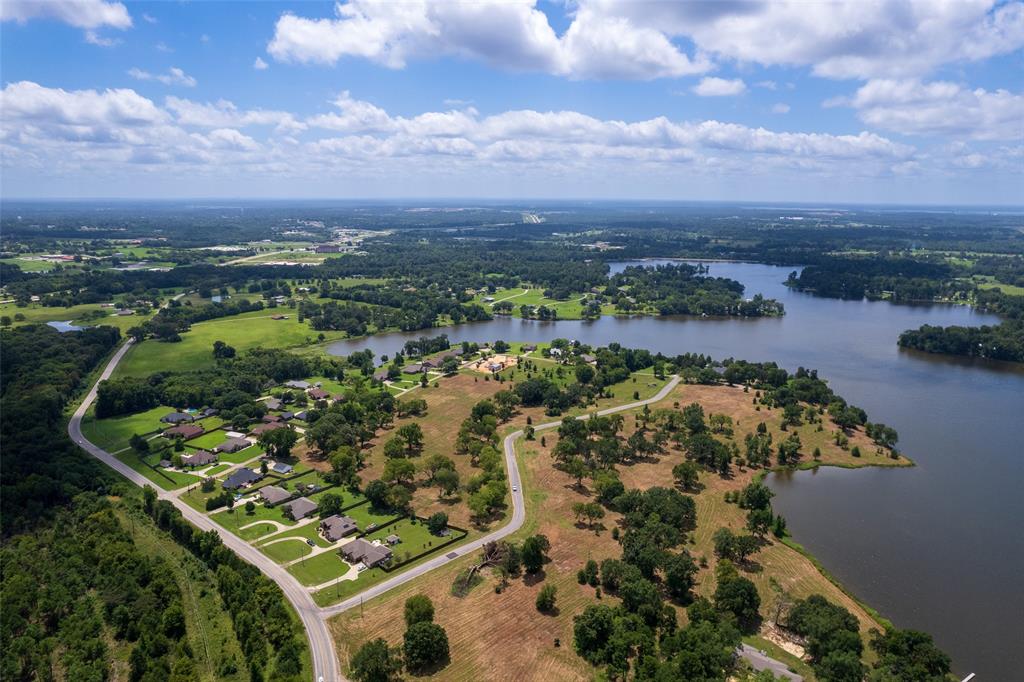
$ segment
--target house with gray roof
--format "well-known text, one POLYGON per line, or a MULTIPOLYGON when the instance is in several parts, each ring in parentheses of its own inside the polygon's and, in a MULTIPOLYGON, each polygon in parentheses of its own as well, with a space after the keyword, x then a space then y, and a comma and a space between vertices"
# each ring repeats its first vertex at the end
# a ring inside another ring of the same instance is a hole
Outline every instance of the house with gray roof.
POLYGON ((283 404, 282 401, 276 398, 271 398, 264 402, 267 409, 274 410, 280 410, 283 404))
POLYGON ((191 454, 182 457, 182 465, 194 467, 211 465, 218 463, 218 455, 204 450, 199 450, 191 454))
POLYGON ((182 412, 173 412, 161 417, 160 421, 173 424, 188 423, 195 421, 195 417, 190 414, 182 412))
POLYGON ((392 550, 386 546, 373 544, 360 538, 352 541, 343 546, 340 551, 345 560, 351 564, 362 563, 368 568, 373 568, 389 561, 392 556, 392 550))
POLYGON ((321 520, 319 528, 325 539, 330 542, 334 542, 346 536, 358 531, 358 526, 353 518, 346 516, 333 515, 321 520))
POLYGON ((275 505, 288 500, 292 495, 290 492, 278 486, 271 485, 260 488, 259 493, 264 502, 275 505))
POLYGON ((252 444, 249 441, 243 438, 229 437, 225 441, 214 447, 214 452, 234 453, 246 448, 252 444))
POLYGON ((300 380, 291 380, 284 383, 285 387, 303 390, 309 389, 311 385, 309 382, 300 380))
POLYGON ((223 482, 222 487, 228 490, 236 490, 244 487, 248 487, 262 479, 262 474, 251 469, 245 468, 240 468, 234 472, 223 482))
POLYGON ((289 509, 292 515, 293 519, 297 521, 307 517, 317 509, 317 503, 305 497, 300 497, 284 507, 289 509))
POLYGON ((278 474, 285 475, 290 474, 293 470, 293 466, 289 464, 282 462, 275 462, 271 467, 271 471, 278 474))

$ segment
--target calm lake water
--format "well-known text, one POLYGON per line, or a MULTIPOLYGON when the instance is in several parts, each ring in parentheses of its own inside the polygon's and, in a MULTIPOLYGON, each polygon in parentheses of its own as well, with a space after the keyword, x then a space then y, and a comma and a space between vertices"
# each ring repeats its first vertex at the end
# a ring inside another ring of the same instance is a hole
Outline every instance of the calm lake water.
POLYGON ((781 284, 792 268, 740 263, 712 263, 710 275, 734 278, 746 285, 746 297, 761 293, 785 303, 786 317, 749 320, 637 317, 548 323, 510 319, 336 342, 328 351, 342 356, 368 347, 391 356, 410 339, 445 333, 454 341, 546 341, 560 336, 599 346, 613 342, 673 355, 688 352, 777 363, 793 371, 799 366, 817 369, 838 393, 867 411, 870 417, 898 428, 901 448, 919 466, 901 470, 824 468, 770 476, 768 482, 777 493, 773 506, 786 517, 791 532, 850 590, 900 626, 927 630, 952 657, 957 673, 977 672, 981 680, 1019 680, 1024 666, 1024 591, 1019 584, 1024 561, 1024 444, 1024 371, 1014 365, 933 356, 899 349, 895 343, 900 331, 925 324, 994 325, 999 319, 958 305, 903 306, 881 302, 828 300, 792 291, 781 284))

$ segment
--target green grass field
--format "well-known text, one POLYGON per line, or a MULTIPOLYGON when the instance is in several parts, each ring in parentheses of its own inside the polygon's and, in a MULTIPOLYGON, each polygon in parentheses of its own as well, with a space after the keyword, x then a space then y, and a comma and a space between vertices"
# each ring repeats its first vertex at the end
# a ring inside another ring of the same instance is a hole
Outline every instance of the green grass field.
POLYGON ((284 541, 276 542, 260 546, 260 550, 279 563, 284 563, 308 555, 312 552, 312 548, 302 539, 295 538, 284 541))
POLYGON ((288 537, 296 537, 304 539, 311 539, 320 547, 330 547, 332 543, 327 542, 318 532, 319 520, 317 521, 296 527, 288 530, 282 531, 264 539, 260 542, 270 542, 277 539, 288 537))
MULTIPOLYGON (((337 552, 333 551, 323 553, 311 558, 289 566, 287 570, 291 573, 304 585, 318 585, 345 574, 349 569, 348 565, 343 561, 337 552)), ((361 580, 355 581, 344 581, 359 584, 360 590, 363 586, 361 580)))
POLYGON ((160 422, 160 418, 169 413, 175 411, 173 407, 159 406, 153 409, 131 415, 121 416, 102 419, 96 419, 91 409, 82 419, 82 430, 87 439, 99 447, 112 452, 128 447, 131 436, 135 434, 143 435, 162 430, 167 425, 160 422))
MULTIPOLYGON (((317 333, 304 323, 298 323, 295 310, 286 307, 253 312, 194 324, 190 331, 183 334, 181 342, 170 343, 148 340, 131 348, 117 369, 117 376, 146 376, 159 371, 185 371, 214 365, 212 348, 215 341, 220 340, 240 351, 258 347, 277 348, 300 346, 317 342, 317 333), (287 320, 271 320, 271 314, 289 315, 287 320)), ((343 337, 343 332, 328 332, 324 334, 329 340, 343 337)))
POLYGON ((209 426, 204 419, 201 423, 207 431, 207 433, 187 441, 187 445, 198 449, 211 450, 218 445, 226 440, 227 436, 225 431, 218 429, 211 423, 209 426))
POLYGON ((115 326, 123 332, 130 327, 138 325, 152 315, 143 315, 121 316, 112 315, 112 308, 103 308, 97 304, 85 304, 67 307, 59 306, 43 306, 37 303, 32 303, 25 307, 19 307, 14 303, 0 304, 0 315, 11 317, 13 325, 17 326, 34 323, 45 323, 53 321, 70 321, 81 326, 115 326), (87 315, 98 312, 104 313, 103 317, 84 319, 87 315), (21 321, 14 319, 17 314, 23 315, 25 319, 21 321))
POLYGON ((361 531, 365 531, 370 524, 375 524, 381 526, 396 518, 396 514, 389 512, 385 512, 374 510, 370 504, 366 503, 352 508, 345 511, 345 514, 355 520, 361 531))

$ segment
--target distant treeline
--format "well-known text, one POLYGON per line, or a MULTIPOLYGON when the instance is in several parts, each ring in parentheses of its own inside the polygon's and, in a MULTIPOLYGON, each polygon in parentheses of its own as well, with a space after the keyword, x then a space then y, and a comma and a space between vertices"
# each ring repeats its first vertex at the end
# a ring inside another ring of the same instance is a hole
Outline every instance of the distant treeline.
POLYGON ((978 291, 977 302, 979 306, 1009 318, 999 325, 977 327, 924 325, 916 330, 907 330, 900 335, 898 343, 902 347, 928 352, 1018 362, 1024 362, 1024 296, 1010 296, 995 290, 978 291))

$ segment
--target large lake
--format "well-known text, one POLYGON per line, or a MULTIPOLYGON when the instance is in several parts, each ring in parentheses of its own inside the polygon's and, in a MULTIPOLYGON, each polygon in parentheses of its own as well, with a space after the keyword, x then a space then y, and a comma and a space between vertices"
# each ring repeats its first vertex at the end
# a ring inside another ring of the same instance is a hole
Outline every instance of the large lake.
POLYGON ((993 325, 999 319, 961 306, 911 306, 817 298, 782 286, 791 268, 741 263, 711 263, 711 275, 735 278, 747 287, 745 296, 761 293, 785 303, 786 317, 751 320, 637 317, 549 323, 504 319, 412 333, 389 334, 331 344, 329 353, 346 354, 369 347, 377 354, 393 354, 409 339, 446 332, 453 341, 546 341, 559 336, 598 346, 612 342, 673 354, 693 352, 758 361, 773 360, 793 371, 799 366, 818 369, 837 392, 866 410, 871 418, 898 428, 901 447, 919 466, 902 470, 824 468, 769 477, 769 484, 778 492, 773 506, 786 516, 790 530, 846 587, 900 626, 927 630, 951 654, 958 673, 976 672, 984 680, 1020 679, 1024 663, 1024 591, 1020 584, 1024 558, 1024 370, 1014 365, 931 356, 897 348, 898 333, 923 324, 993 325))

